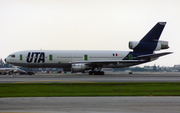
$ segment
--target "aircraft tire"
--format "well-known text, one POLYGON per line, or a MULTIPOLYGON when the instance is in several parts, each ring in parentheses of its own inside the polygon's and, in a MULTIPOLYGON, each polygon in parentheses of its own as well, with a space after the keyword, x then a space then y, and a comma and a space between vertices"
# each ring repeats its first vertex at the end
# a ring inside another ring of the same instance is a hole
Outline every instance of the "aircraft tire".
POLYGON ((95 70, 94 75, 104 75, 104 71, 96 71, 95 70))
POLYGON ((89 71, 89 75, 93 75, 93 72, 91 71, 89 71))
POLYGON ((101 70, 100 75, 104 75, 104 71, 102 71, 101 70))
POLYGON ((89 71, 89 75, 94 75, 92 74, 97 75, 104 75, 104 71, 96 71, 92 72, 94 71, 89 71))

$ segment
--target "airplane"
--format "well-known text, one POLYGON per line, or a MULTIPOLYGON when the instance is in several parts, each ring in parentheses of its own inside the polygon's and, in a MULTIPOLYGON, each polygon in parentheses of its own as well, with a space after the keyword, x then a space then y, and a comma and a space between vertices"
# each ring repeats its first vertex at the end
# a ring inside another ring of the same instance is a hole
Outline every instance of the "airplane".
POLYGON ((0 68, 0 74, 7 74, 11 75, 15 73, 16 75, 16 73, 25 72, 25 71, 18 68, 0 68))
POLYGON ((11 54, 7 57, 5 58, 5 62, 9 63, 10 64, 18 66, 27 67, 31 70, 33 68, 63 68, 64 71, 79 72, 84 72, 89 69, 89 75, 104 75, 104 71, 100 71, 104 68, 119 68, 132 66, 150 62, 157 59, 162 56, 167 55, 173 53, 171 52, 155 53, 154 51, 164 50, 169 48, 168 43, 168 41, 159 41, 160 36, 166 24, 166 22, 159 22, 139 41, 130 41, 129 44, 129 49, 131 49, 134 51, 124 51, 102 50, 28 50, 16 52, 11 54))

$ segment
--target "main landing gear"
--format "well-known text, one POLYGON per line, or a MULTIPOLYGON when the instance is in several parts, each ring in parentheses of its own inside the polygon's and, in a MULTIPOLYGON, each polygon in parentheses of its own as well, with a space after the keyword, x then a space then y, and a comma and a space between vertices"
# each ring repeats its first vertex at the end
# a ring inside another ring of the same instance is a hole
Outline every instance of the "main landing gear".
POLYGON ((99 66, 97 68, 98 71, 94 71, 95 68, 92 68, 92 71, 89 71, 89 75, 94 75, 92 74, 97 75, 104 75, 104 71, 100 71, 103 69, 101 68, 103 67, 99 66))
POLYGON ((89 75, 94 75, 92 74, 97 75, 104 75, 104 71, 89 71, 89 75))
POLYGON ((32 75, 35 73, 32 71, 32 68, 29 68, 29 71, 26 73, 31 76, 32 75))

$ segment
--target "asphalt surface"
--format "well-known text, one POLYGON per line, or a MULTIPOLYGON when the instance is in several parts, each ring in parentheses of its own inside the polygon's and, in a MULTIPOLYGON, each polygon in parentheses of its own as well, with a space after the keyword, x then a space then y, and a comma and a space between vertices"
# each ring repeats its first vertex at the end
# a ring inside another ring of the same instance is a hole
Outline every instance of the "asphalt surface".
POLYGON ((8 112, 9 113, 179 113, 180 109, 180 97, 28 97, 26 98, 0 98, 0 113, 4 113, 8 112))
MULTIPOLYGON (((58 113, 179 113, 180 109, 180 96, 174 97, 169 96, 167 97, 160 97, 148 96, 146 97, 32 97, 4 98, 0 98, 0 113, 58 113)), ((0 75, 0 83, 52 83, 56 82, 61 83, 83 83, 106 82, 180 82, 180 74, 176 73, 135 73, 131 75, 126 73, 116 74, 97 75, 79 74, 38 74, 30 76, 28 75, 16 75, 12 76, 10 75, 0 75)))
POLYGON ((85 83, 104 82, 180 82, 180 74, 178 73, 138 73, 130 74, 123 73, 119 74, 115 74, 97 75, 79 74, 38 74, 30 76, 28 75, 0 75, 0 83, 85 83))

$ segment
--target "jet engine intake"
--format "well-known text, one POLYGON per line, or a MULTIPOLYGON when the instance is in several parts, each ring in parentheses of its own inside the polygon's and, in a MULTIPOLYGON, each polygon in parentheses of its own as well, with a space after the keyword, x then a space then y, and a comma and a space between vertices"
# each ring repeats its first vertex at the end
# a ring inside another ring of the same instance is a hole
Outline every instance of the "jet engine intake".
POLYGON ((130 41, 129 44, 129 49, 133 49, 140 43, 137 41, 130 41))

